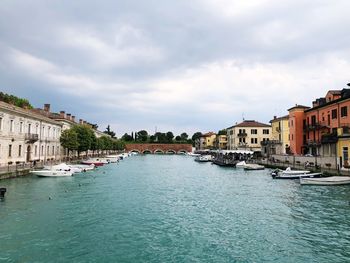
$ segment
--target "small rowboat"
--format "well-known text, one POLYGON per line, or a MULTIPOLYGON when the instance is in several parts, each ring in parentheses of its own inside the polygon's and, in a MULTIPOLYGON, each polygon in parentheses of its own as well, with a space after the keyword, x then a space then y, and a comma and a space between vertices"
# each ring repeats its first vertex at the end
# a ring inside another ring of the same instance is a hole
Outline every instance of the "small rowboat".
POLYGON ((350 177, 346 176, 330 176, 332 177, 316 178, 300 178, 300 184, 303 185, 343 185, 350 184, 350 177))

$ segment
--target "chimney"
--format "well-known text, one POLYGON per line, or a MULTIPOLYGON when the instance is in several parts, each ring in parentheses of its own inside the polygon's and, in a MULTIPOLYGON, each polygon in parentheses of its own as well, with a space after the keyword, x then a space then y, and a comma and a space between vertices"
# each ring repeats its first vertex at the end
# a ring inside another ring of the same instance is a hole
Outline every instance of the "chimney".
POLYGON ((83 124, 83 120, 81 119, 79 119, 79 124, 83 124))
POLYGON ((69 113, 67 113, 66 116, 68 120, 71 120, 71 114, 69 113))
POLYGON ((44 111, 46 112, 50 112, 50 104, 44 104, 44 111))
POLYGON ((274 116, 274 120, 277 119, 277 116, 274 116))
POLYGON ((60 111, 60 118, 65 118, 65 111, 60 111))
POLYGON ((71 119, 74 123, 75 121, 75 116, 71 116, 71 119))
POLYGON ((84 119, 83 124, 87 124, 87 120, 86 122, 84 119))

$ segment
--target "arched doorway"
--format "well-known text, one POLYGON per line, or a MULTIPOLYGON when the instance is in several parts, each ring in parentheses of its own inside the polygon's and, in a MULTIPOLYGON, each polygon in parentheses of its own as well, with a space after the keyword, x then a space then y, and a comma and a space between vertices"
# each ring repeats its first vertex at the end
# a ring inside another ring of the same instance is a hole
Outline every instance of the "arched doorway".
POLYGON ((30 162, 31 156, 31 146, 29 145, 27 146, 26 161, 27 163, 30 162))

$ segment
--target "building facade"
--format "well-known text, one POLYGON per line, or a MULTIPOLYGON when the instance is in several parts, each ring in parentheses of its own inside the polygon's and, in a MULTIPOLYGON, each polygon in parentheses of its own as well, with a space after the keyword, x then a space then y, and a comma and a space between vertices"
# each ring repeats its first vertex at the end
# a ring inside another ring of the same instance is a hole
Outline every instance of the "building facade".
POLYGON ((271 140, 262 143, 262 147, 266 149, 262 151, 268 154, 267 155, 277 154, 281 155, 282 154, 289 154, 290 152, 289 129, 289 115, 288 115, 281 117, 277 118, 276 116, 270 121, 271 125, 272 132, 271 136, 271 140))
POLYGON ((257 122, 253 120, 246 120, 242 122, 231 127, 227 128, 227 134, 228 140, 227 149, 229 150, 244 149, 254 151, 261 151, 261 143, 267 141, 271 140, 272 136, 272 129, 270 125, 257 122))
POLYGON ((60 144, 60 136, 62 128, 62 125, 51 119, 28 109, 23 109, 4 102, 0 102, 0 166, 23 163, 46 162, 54 160, 60 160, 61 155, 60 154, 61 149, 60 144))
POLYGON ((214 149, 215 147, 216 135, 217 134, 213 132, 209 132, 204 134, 200 137, 199 142, 200 146, 199 147, 200 150, 210 149, 214 149))
POLYGON ((214 147, 215 149, 222 150, 226 150, 227 148, 227 135, 217 135, 215 140, 214 147))

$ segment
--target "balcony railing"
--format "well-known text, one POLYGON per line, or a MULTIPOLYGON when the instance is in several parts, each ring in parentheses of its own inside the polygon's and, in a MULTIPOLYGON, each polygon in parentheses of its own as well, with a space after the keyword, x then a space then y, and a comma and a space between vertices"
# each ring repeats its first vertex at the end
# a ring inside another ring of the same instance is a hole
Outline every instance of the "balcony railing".
POLYGON ((240 132, 240 134, 239 132, 237 136, 240 137, 246 137, 247 135, 247 133, 245 132, 240 132))
POLYGON ((333 133, 331 134, 326 134, 322 135, 321 139, 321 143, 324 144, 337 143, 338 139, 338 138, 337 134, 333 134, 333 133))
POLYGON ((305 145, 308 146, 320 146, 321 144, 321 142, 317 140, 306 140, 306 141, 305 145))
POLYGON ((37 134, 26 133, 25 136, 25 140, 29 143, 33 143, 37 141, 38 141, 39 137, 39 135, 37 134))
POLYGON ((306 124, 304 127, 304 131, 308 131, 319 130, 325 128, 327 128, 327 124, 322 122, 323 123, 318 123, 306 124))

